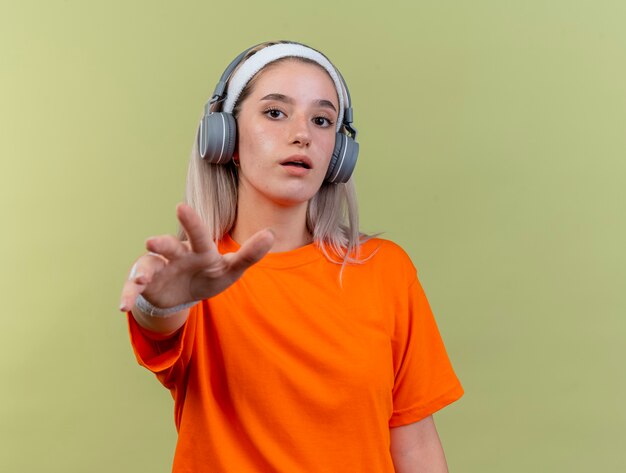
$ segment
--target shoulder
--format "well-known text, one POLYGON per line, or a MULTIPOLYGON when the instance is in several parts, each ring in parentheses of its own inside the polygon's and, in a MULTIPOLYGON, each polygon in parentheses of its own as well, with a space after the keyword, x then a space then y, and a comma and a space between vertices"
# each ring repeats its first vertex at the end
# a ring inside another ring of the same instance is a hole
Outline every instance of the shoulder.
POLYGON ((411 259, 405 250, 398 244, 390 240, 374 237, 375 238, 370 238, 363 242, 361 246, 361 256, 365 259, 372 258, 378 255, 379 259, 384 259, 391 262, 396 263, 408 264, 412 265, 411 259))
POLYGON ((403 279, 410 283, 416 278, 416 269, 410 257, 402 247, 393 241, 381 238, 371 238, 362 243, 360 255, 365 265, 369 265, 374 271, 382 273, 387 277, 393 277, 394 280, 403 279))

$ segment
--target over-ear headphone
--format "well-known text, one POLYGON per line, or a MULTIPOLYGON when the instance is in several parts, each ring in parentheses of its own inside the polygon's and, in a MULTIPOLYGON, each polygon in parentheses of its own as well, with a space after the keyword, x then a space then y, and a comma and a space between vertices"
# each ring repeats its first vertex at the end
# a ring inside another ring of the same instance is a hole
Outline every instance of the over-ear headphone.
MULTIPOLYGON (((200 123, 197 135, 198 147, 200 157, 213 164, 227 164, 232 158, 237 140, 237 126, 236 121, 232 113, 225 111, 211 111, 212 107, 222 109, 224 101, 227 97, 226 86, 234 70, 242 63, 247 62, 246 55, 258 46, 254 46, 239 54, 228 66, 221 76, 214 90, 211 98, 204 107, 204 115, 200 123)), ((338 92, 341 102, 345 102, 341 124, 337 128, 335 144, 327 172, 324 180, 332 183, 344 183, 348 181, 355 167, 358 156, 359 145, 356 141, 357 130, 352 127, 353 116, 349 91, 343 78, 337 69, 328 62, 328 66, 320 63, 320 60, 313 59, 327 69, 332 68, 329 72, 338 89, 337 81, 341 88, 338 92), (346 133, 341 131, 342 126, 346 133)), ((287 48, 294 48, 300 53, 279 55, 276 59, 283 57, 300 56, 303 51, 306 58, 311 54, 323 57, 319 52, 299 43, 279 43, 259 50, 255 54, 266 49, 281 46, 287 48)))

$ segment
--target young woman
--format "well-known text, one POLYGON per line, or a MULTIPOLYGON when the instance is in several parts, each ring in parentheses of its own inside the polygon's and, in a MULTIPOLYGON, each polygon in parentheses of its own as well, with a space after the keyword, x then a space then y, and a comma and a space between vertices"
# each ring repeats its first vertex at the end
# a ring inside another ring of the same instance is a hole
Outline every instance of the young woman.
POLYGON ((431 414, 460 397, 464 393, 453 371, 413 265, 404 251, 392 242, 359 234, 354 189, 350 176, 358 153, 348 91, 340 74, 322 53, 295 42, 263 43, 241 54, 226 70, 206 108, 191 157, 187 186, 187 203, 177 206, 182 236, 158 236, 147 240, 148 253, 137 260, 122 291, 121 310, 127 311, 131 341, 139 363, 153 372, 173 396, 178 439, 173 468, 174 472, 360 472, 447 472, 444 455, 431 414))

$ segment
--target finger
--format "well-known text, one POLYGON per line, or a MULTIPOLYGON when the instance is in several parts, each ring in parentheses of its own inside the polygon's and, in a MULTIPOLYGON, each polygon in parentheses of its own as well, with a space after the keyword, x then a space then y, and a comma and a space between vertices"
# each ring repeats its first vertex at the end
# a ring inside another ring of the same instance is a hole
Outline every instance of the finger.
POLYGON ((202 253, 207 252, 212 248, 211 241, 208 235, 207 229, 196 212, 187 204, 182 203, 177 206, 177 217, 190 242, 192 250, 197 253, 202 253))
POLYGON ((136 264, 138 268, 137 273, 134 279, 134 282, 139 285, 148 285, 152 280, 154 275, 165 267, 168 263, 167 259, 160 255, 152 253, 148 253, 139 259, 136 264))
POLYGON ((127 279, 130 280, 134 280, 137 275, 138 271, 138 264, 136 261, 131 268, 127 279))
POLYGON ((119 308, 121 312, 126 312, 131 310, 138 295, 140 294, 141 290, 140 286, 134 281, 126 281, 123 286, 120 299, 120 304, 119 308))
POLYGON ((134 304, 136 298, 146 287, 152 280, 155 274, 167 265, 167 261, 162 256, 158 255, 149 254, 140 257, 131 269, 129 276, 123 287, 120 302, 120 310, 127 311, 131 309, 134 304))
POLYGON ((240 248, 237 252, 224 255, 224 258, 227 262, 230 270, 237 272, 242 272, 263 258, 273 246, 275 238, 271 230, 267 229, 258 232, 248 239, 240 248))
POLYGON ((188 251, 186 246, 176 237, 169 235, 163 235, 165 236, 151 237, 146 242, 146 248, 150 251, 156 254, 161 255, 170 261, 184 256, 188 251))
POLYGON ((145 267, 141 265, 141 257, 132 267, 128 277, 123 286, 120 301, 120 310, 125 312, 131 310, 132 306, 133 306, 137 296, 145 289, 146 282, 145 267))

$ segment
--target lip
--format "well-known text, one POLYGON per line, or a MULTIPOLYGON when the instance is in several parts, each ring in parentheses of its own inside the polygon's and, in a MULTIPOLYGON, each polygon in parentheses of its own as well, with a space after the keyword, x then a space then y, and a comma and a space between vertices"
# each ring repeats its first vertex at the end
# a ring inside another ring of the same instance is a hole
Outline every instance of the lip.
POLYGON ((278 163, 282 166, 286 165, 287 163, 292 162, 298 161, 303 163, 307 167, 299 168, 296 169, 310 170, 313 169, 313 165, 312 161, 308 156, 304 155, 293 155, 286 158, 278 163))

